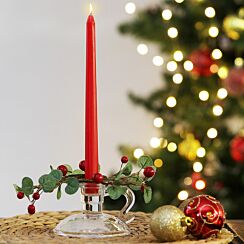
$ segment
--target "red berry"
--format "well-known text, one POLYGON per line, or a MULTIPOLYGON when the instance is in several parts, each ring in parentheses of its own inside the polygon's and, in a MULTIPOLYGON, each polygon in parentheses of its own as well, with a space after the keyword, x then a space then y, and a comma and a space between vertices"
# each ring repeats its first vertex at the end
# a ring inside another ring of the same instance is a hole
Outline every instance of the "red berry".
POLYGON ((38 200, 40 197, 40 196, 39 192, 35 192, 32 196, 34 200, 38 200))
POLYGON ((100 173, 96 173, 94 176, 94 181, 97 183, 102 183, 103 181, 103 175, 100 173))
POLYGON ((155 172, 153 168, 149 166, 145 168, 143 174, 144 172, 144 176, 149 178, 153 176, 154 176, 155 172))
POLYGON ((24 193, 22 192, 18 192, 17 195, 18 200, 19 199, 23 199, 24 197, 24 193))
POLYGON ((85 160, 82 160, 79 164, 79 168, 83 171, 85 171, 85 160))
POLYGON ((64 165, 60 165, 60 167, 59 165, 57 169, 61 171, 62 171, 64 177, 67 173, 68 171, 68 170, 66 166, 64 165))
POLYGON ((28 213, 30 214, 34 214, 35 212, 35 206, 32 204, 28 206, 28 213))
POLYGON ((122 164, 123 163, 127 163, 128 161, 128 157, 127 156, 123 156, 121 159, 122 164))

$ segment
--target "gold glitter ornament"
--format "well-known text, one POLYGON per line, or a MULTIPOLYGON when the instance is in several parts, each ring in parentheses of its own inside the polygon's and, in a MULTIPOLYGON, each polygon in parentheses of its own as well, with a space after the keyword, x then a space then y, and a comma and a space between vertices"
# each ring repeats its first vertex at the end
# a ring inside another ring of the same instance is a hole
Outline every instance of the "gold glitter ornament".
POLYGON ((153 234, 156 238, 162 241, 174 241, 181 240, 186 238, 186 231, 187 227, 186 226, 182 226, 182 221, 185 217, 184 213, 181 210, 174 206, 168 205, 167 205, 157 208, 152 215, 150 223, 150 227, 153 234))
POLYGON ((201 148, 201 146, 200 142, 196 139, 195 138, 193 134, 189 133, 187 133, 184 140, 178 145, 178 151, 180 155, 188 159, 189 160, 195 160, 197 155, 197 151, 200 146, 201 148))

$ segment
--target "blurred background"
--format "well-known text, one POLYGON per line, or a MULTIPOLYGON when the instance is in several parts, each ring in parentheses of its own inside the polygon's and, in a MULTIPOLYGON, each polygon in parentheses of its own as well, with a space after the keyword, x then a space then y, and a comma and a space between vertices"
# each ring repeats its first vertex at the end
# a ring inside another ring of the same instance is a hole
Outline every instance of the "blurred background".
MULTIPOLYGON (((130 2, 121 0, 116 2, 106 1, 93 1, 97 32, 97 66, 99 115, 100 161, 103 173, 107 174, 118 168, 121 154, 126 154, 133 161, 145 154, 150 155, 159 171, 151 184, 154 191, 153 200, 148 206, 144 204, 142 199, 139 195, 135 210, 150 211, 163 204, 178 204, 194 195, 206 193, 217 197, 223 204, 230 218, 244 218, 244 211, 241 207, 244 203, 244 99, 244 60, 244 0, 224 0, 220 1, 200 0, 169 0, 159 1, 134 0, 130 2)), ((20 182, 23 176, 32 176, 36 178, 47 171, 49 164, 68 163, 75 167, 84 157, 84 91, 85 69, 85 25, 90 1, 44 1, 40 2, 9 0, 0 2, 1 50, 0 63, 2 88, 0 93, 2 117, 0 129, 1 159, 2 171, 0 192, 3 199, 0 210, 0 216, 8 216, 25 212, 26 201, 17 201, 12 184, 20 182)), ((65 197, 60 201, 56 201, 55 194, 43 197, 42 201, 37 203, 37 210, 70 210, 79 209, 79 196, 65 197)))

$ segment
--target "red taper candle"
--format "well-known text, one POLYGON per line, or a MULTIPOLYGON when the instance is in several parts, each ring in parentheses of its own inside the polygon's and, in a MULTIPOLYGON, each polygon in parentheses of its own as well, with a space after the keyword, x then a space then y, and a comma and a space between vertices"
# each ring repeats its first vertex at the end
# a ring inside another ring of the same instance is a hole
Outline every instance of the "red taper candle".
POLYGON ((97 116, 97 98, 96 75, 96 54, 95 25, 95 21, 91 12, 87 19, 86 34, 86 101, 85 124, 85 179, 91 179, 95 176, 93 175, 98 172, 98 139, 97 116))

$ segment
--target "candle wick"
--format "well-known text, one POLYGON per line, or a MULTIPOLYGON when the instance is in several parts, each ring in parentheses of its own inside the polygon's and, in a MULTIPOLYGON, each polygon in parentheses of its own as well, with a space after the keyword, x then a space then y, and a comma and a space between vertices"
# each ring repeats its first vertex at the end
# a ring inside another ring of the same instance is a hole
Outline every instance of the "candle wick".
POLYGON ((93 8, 91 2, 90 5, 90 15, 92 15, 93 8))

